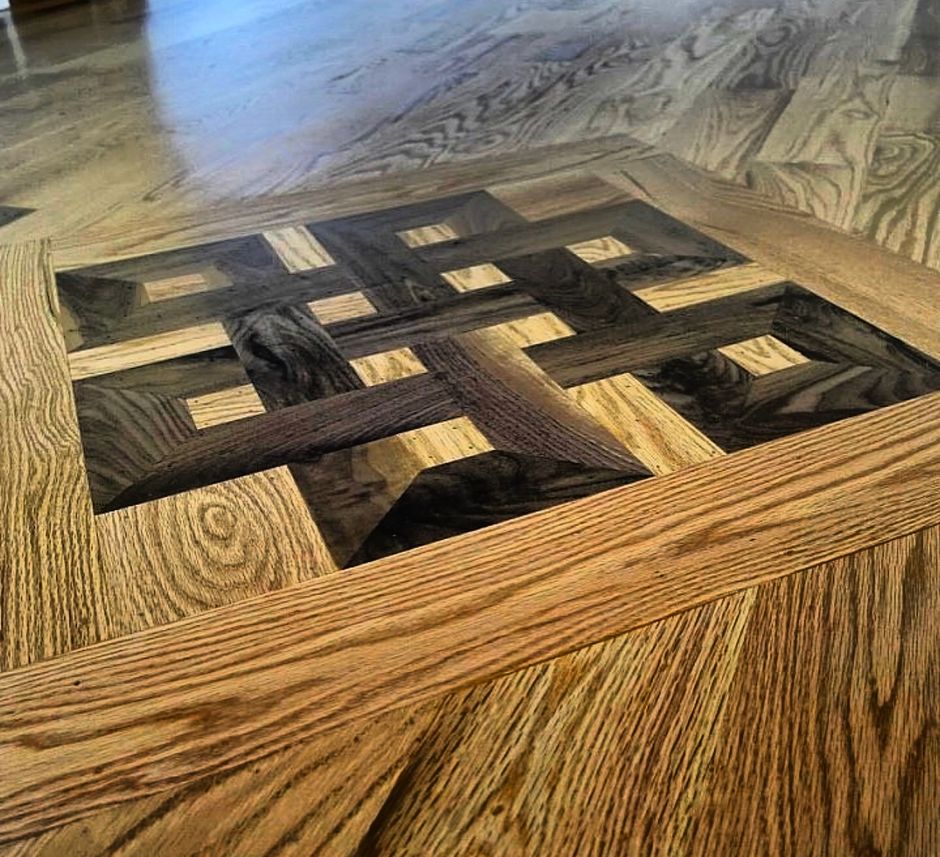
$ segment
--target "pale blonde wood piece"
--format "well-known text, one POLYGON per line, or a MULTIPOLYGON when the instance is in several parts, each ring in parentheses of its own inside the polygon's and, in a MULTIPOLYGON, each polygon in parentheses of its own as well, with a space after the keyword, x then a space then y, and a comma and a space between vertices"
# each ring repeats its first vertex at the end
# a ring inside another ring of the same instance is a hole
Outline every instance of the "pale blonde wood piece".
POLYGON ((809 359, 772 335, 767 335, 719 348, 721 353, 755 376, 765 375, 809 362, 809 359))
POLYGON ((376 309, 362 292, 355 292, 309 302, 307 305, 321 324, 325 325, 363 316, 376 314, 376 309))
POLYGON ((197 353, 230 344, 230 340, 221 323, 213 322, 206 324, 112 344, 105 345, 69 353, 68 359, 72 380, 79 380, 137 367, 197 353))
POLYGON ((0 379, 0 623, 0 670, 14 668, 90 644, 108 635, 109 621, 102 594, 98 555, 72 391, 62 337, 57 323, 58 301, 48 242, 0 246, 0 351, 3 357, 0 379))
POLYGON ((217 391, 185 400, 185 404, 197 428, 201 429, 265 413, 265 408, 253 386, 249 384, 238 387, 217 391))
POLYGON ((304 225, 298 225, 263 232, 263 236, 289 272, 298 272, 335 265, 334 261, 328 252, 316 238, 304 225))
POLYGON ((157 302, 209 291, 231 285, 230 280, 221 272, 213 268, 204 268, 197 270, 178 273, 142 283, 142 287, 148 302, 157 302))
POLYGON ((493 326, 487 329, 497 331, 504 335, 518 347, 523 348, 575 335, 575 331, 562 320, 552 313, 543 313, 493 326))
POLYGON ((451 226, 445 223, 439 223, 415 228, 397 233, 409 248, 413 248, 455 239, 459 236, 451 226))
POLYGON ((723 450, 648 389, 630 373, 570 388, 568 392, 582 408, 587 411, 656 474, 666 474, 725 455, 723 450))
POLYGON ((631 255, 634 251, 620 240, 612 236, 607 236, 570 245, 566 248, 589 264, 599 264, 631 255))
POLYGON ((120 631, 125 634, 196 615, 210 609, 274 591, 333 572, 335 564, 286 466, 97 516, 95 521, 112 602, 123 606, 120 631))
POLYGON ((419 703, 452 689, 561 654, 865 547, 874 539, 888 540, 940 522, 937 494, 940 469, 940 395, 936 394, 770 443, 678 473, 618 489, 290 588, 0 676, 0 798, 7 811, 0 821, 0 837, 26 836, 90 813, 105 804, 136 798, 262 757, 299 740, 398 707, 419 703))
POLYGON ((470 419, 462 417, 395 436, 394 440, 412 456, 423 469, 451 462, 493 450, 491 444, 470 419))
POLYGON ((488 287, 495 285, 511 282, 510 278, 495 265, 490 263, 486 263, 466 268, 454 270, 442 273, 442 277, 455 288, 461 292, 465 292, 488 287))
POLYGON ((637 290, 632 293, 661 312, 665 312, 743 292, 780 282, 785 278, 766 269, 757 264, 747 264, 725 269, 685 279, 673 281, 637 290))
POLYGON ((424 373, 426 369, 410 348, 405 347, 394 350, 365 356, 348 361, 352 367, 367 386, 373 386, 397 380, 424 373))

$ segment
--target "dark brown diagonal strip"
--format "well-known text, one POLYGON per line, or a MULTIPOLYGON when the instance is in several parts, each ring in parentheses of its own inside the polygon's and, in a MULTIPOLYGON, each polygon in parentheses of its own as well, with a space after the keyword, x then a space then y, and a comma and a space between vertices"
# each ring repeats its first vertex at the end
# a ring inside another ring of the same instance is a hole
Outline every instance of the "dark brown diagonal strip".
POLYGON ((106 510, 121 508, 198 487, 243 476, 296 461, 311 459, 328 452, 368 442, 456 417, 461 414, 447 387, 433 377, 423 375, 344 394, 205 429, 158 463, 151 472, 112 500, 106 510))
POLYGON ((647 320, 607 328, 531 347, 526 353, 559 384, 569 387, 632 371, 670 359, 708 350, 766 334, 771 329, 780 301, 787 291, 786 283, 768 287, 651 317, 647 320))

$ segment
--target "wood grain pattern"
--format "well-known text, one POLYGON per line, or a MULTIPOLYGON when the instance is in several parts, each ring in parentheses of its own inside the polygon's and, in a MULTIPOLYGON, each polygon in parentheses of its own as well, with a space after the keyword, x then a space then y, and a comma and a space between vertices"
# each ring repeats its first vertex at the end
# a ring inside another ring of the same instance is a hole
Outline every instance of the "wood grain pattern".
POLYGON ((305 227, 301 225, 266 231, 262 234, 289 272, 293 273, 333 265, 334 261, 327 251, 305 227))
POLYGON ((578 404, 589 413, 654 473, 661 475, 674 472, 694 464, 710 460, 724 454, 723 450, 673 410, 632 375, 625 373, 607 379, 573 387, 568 390, 578 404))
POLYGON ((214 852, 239 857, 255 857, 258 853, 344 855, 356 853, 368 836, 374 819, 407 772, 412 750, 436 715, 436 702, 412 711, 392 711, 379 715, 369 723, 325 733, 322 737, 287 748, 267 758, 210 778, 119 806, 0 849, 4 857, 54 857, 66 853, 89 857, 118 854, 167 854, 195 857, 214 852))
POLYGON ((227 604, 231 604, 335 571, 336 567, 318 529, 307 514, 305 504, 286 468, 279 468, 99 516, 95 521, 108 595, 116 615, 134 619, 115 618, 115 631, 120 634, 162 625, 227 604), (263 517, 264 527, 256 526, 263 517))
POLYGON ((442 277, 459 291, 469 291, 509 282, 511 280, 498 267, 490 263, 455 270, 443 272, 442 277))
POLYGON ((101 596, 97 549, 92 528, 92 511, 86 490, 81 445, 76 429, 68 365, 57 323, 57 302, 48 243, 0 246, 0 344, 5 370, 0 376, 0 425, 4 437, 0 470, 0 521, 4 534, 0 551, 0 620, 3 630, 0 669, 9 669, 79 648, 108 636, 109 619, 101 596))
POLYGON ((383 352, 354 359, 349 363, 365 384, 369 386, 386 383, 420 374, 427 371, 421 362, 409 348, 402 348, 393 351, 383 352))
POLYGON ((742 342, 720 347, 718 351, 755 376, 773 373, 809 362, 808 358, 770 334, 742 342))
POLYGON ((689 853, 704 856, 729 848, 761 853, 864 853, 929 854, 935 848, 940 827, 940 744, 937 733, 940 637, 936 620, 940 599, 940 532, 935 527, 759 589, 712 759, 688 837, 689 853))
POLYGON ((72 380, 81 380, 150 364, 164 360, 200 353, 229 344, 229 337, 221 324, 214 322, 185 329, 72 352, 67 356, 72 380))
POLYGON ((308 302, 307 306, 321 324, 325 325, 360 317, 375 314, 375 308, 361 291, 308 302))
POLYGON ((292 742, 382 710, 418 702, 449 688, 557 654, 866 546, 872 538, 889 539, 940 521, 936 504, 940 397, 934 395, 660 479, 612 492, 467 537, 459 554, 447 543, 424 548, 333 579, 329 577, 1 676, 3 775, 4 837, 21 836, 116 803, 269 754, 292 742), (583 551, 585 533, 607 549, 602 564, 583 551), (240 739, 234 747, 225 738, 231 718, 238 718, 240 739), (437 564, 443 560, 453 571, 442 578, 437 564), (264 686, 277 695, 275 704, 259 692, 264 686), (159 728, 141 730, 140 722, 159 723, 159 728))
POLYGON ((653 853, 858 854, 874 848, 886 853, 931 854, 939 824, 940 746, 936 737, 937 619, 940 531, 933 528, 714 602, 628 634, 452 695, 422 742, 414 749, 408 786, 392 796, 371 830, 369 844, 374 853, 559 853, 641 855, 653 853))
POLYGON ((755 264, 747 264, 716 271, 689 278, 685 278, 634 290, 634 294, 659 311, 664 312, 732 295, 780 282, 785 279, 755 264))
POLYGON ((467 855, 480 853, 631 855, 671 852, 684 842, 716 748, 715 737, 734 678, 756 593, 750 589, 640 630, 452 695, 445 701, 438 718, 413 753, 407 786, 391 797, 371 829, 367 845, 376 854, 414 853, 467 855))
POLYGON ((822 230, 790 211, 770 203, 751 191, 720 182, 669 157, 647 159, 628 166, 618 175, 608 175, 608 179, 637 191, 638 183, 658 199, 669 199, 670 210, 718 237, 759 264, 806 285, 820 295, 933 356, 940 356, 940 307, 935 299, 940 280, 937 274, 835 230, 822 230), (890 301, 884 300, 884 281, 903 283, 903 293, 890 301))
POLYGON ((200 429, 264 413, 265 408, 252 385, 244 385, 186 399, 186 407, 196 427, 200 429))

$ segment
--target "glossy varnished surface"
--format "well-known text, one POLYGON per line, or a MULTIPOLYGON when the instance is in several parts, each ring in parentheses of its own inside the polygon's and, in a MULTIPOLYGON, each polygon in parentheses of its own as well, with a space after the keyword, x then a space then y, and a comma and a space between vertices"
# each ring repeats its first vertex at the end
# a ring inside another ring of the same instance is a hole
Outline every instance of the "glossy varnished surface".
POLYGON ((731 453, 940 390, 940 363, 635 198, 532 222, 488 192, 482 191, 61 273, 58 284, 92 501, 102 514, 278 467, 288 467, 337 565, 354 565, 647 478, 682 446, 731 453), (651 427, 645 443, 630 426, 641 420, 651 427))
MULTIPOLYGON (((937 11, 934 0, 741 0, 616 3, 604 0, 581 3, 412 0, 392 5, 358 0, 349 4, 245 1, 190 4, 176 0, 95 2, 29 19, 8 30, 0 63, 0 116, 6 141, 0 156, 0 201, 38 209, 34 229, 59 237, 102 225, 117 228, 138 209, 152 218, 220 201, 283 193, 342 178, 395 171, 533 147, 629 133, 846 229, 857 231, 922 262, 940 264, 931 214, 937 203, 937 141, 940 92, 936 77, 937 11)), ((30 234, 23 223, 8 233, 17 238, 30 234)))
POLYGON ((940 835, 938 554, 940 515, 940 275, 838 229, 868 234, 912 258, 934 263, 937 6, 933 0, 769 0, 471 3, 114 2, 19 21, 9 54, 0 50, 0 244, 50 233, 55 240, 0 247, 0 853, 32 855, 587 854, 932 855, 940 835))

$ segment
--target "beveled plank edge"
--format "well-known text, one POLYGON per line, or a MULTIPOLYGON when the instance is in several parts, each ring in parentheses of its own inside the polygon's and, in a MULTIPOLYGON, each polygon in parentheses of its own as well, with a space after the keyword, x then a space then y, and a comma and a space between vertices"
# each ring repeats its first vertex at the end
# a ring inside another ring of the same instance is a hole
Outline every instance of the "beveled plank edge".
POLYGON ((491 185, 538 178, 558 173, 602 167, 607 161, 621 163, 630 157, 646 157, 653 151, 652 147, 624 134, 581 142, 550 145, 496 157, 481 157, 433 166, 423 170, 326 183, 297 192, 189 210, 184 214, 162 215, 156 206, 141 211, 139 229, 87 231, 55 240, 53 248, 56 270, 63 271, 231 238, 256 234, 265 230, 369 212, 442 197, 482 190, 491 185))
POLYGON ((567 652, 727 595, 940 522, 940 393, 660 477, 327 577, 97 646, 0 676, 0 762, 9 772, 0 776, 0 841, 19 838, 106 807, 262 757, 289 743, 567 652), (237 741, 228 733, 237 722, 237 741))
POLYGON ((658 154, 593 171, 597 177, 641 198, 787 279, 792 280, 936 359, 940 359, 940 273, 860 237, 818 220, 804 212, 775 203, 752 190, 723 179, 668 154, 658 154))

